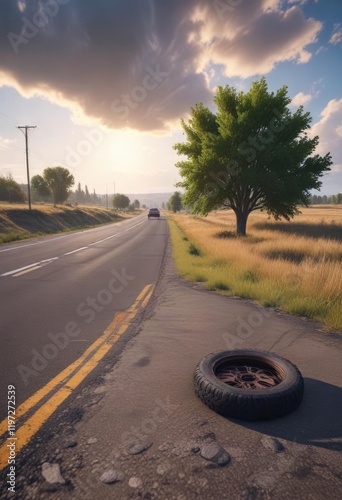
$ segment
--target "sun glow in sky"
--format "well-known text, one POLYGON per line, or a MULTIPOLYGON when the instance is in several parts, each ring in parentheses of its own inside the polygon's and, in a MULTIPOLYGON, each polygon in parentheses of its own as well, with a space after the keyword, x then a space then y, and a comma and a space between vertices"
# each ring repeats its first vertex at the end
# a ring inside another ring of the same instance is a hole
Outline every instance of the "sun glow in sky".
POLYGON ((190 108, 200 101, 211 107, 216 85, 229 85, 247 91, 253 81, 265 74, 270 90, 275 91, 286 83, 294 107, 301 105, 313 116, 313 132, 320 136, 319 154, 331 152, 334 164, 330 173, 324 176, 321 194, 332 194, 342 190, 342 153, 341 149, 342 107, 341 67, 342 57, 342 3, 338 0, 195 0, 164 2, 153 0, 97 0, 1 0, 0 8, 0 174, 11 173, 18 182, 26 183, 24 138, 17 125, 36 125, 29 138, 31 175, 41 174, 45 167, 59 165, 69 168, 77 181, 98 193, 112 192, 115 184, 117 192, 136 193, 171 192, 179 178, 175 164, 178 158, 171 145, 183 139, 179 118, 188 116, 190 108))

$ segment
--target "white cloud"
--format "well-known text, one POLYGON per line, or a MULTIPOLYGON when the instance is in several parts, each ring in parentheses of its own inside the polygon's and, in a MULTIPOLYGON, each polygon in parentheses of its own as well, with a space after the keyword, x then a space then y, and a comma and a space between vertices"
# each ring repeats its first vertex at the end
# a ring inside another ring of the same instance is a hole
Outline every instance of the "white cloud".
POLYGON ((291 104, 297 107, 298 106, 303 105, 303 106, 307 104, 313 97, 313 96, 309 94, 305 94, 302 92, 300 92, 294 96, 291 104))
MULTIPOLYGON (((292 4, 292 5, 294 4, 303 5, 307 3, 309 1, 307 0, 287 0, 288 2, 288 4, 292 4)), ((318 3, 319 0, 310 0, 313 1, 314 3, 318 3)))
POLYGON ((322 45, 323 46, 321 46, 315 51, 315 55, 317 55, 327 49, 322 45))
POLYGON ((4 146, 5 148, 9 146, 15 142, 14 140, 4 137, 0 136, 0 146, 4 146))
POLYGON ((313 125, 310 131, 310 135, 314 136, 319 135, 319 144, 317 148, 317 152, 322 155, 324 155, 330 151, 333 160, 332 171, 342 171, 342 154, 341 143, 342 121, 342 99, 339 100, 333 99, 326 106, 321 113, 321 119, 313 125))
POLYGON ((226 76, 232 77, 237 76, 245 78, 259 74, 265 74, 271 71, 279 62, 288 61, 294 61, 298 63, 305 63, 309 61, 312 54, 306 47, 317 40, 317 36, 322 27, 321 23, 311 18, 306 19, 300 7, 294 6, 286 10, 282 10, 278 1, 259 1, 252 4, 245 2, 224 18, 211 16, 210 6, 203 7, 197 11, 197 19, 201 19, 202 24, 201 33, 202 43, 207 46, 204 62, 209 59, 215 63, 224 65, 226 76))
POLYGON ((230 77, 246 77, 268 73, 281 61, 293 61, 301 64, 308 62, 312 55, 308 46, 315 41, 322 26, 317 20, 305 17, 298 4, 290 7, 279 0, 230 1, 180 0, 165 2, 154 0, 127 0, 87 2, 83 0, 75 0, 59 6, 58 12, 42 15, 35 2, 0 2, 0 34, 4 42, 0 46, 0 84, 13 86, 25 97, 36 95, 44 96, 51 101, 70 108, 79 119, 85 116, 95 119, 107 127, 148 131, 165 131, 199 101, 209 103, 213 99, 209 80, 214 78, 213 69, 230 77), (21 10, 25 4, 25 28, 21 10))
POLYGON ((340 44, 342 41, 342 28, 340 23, 336 23, 334 26, 333 32, 330 38, 329 43, 336 45, 340 44))
POLYGON ((19 1, 17 2, 19 11, 23 13, 25 11, 26 7, 26 5, 24 1, 19 1))

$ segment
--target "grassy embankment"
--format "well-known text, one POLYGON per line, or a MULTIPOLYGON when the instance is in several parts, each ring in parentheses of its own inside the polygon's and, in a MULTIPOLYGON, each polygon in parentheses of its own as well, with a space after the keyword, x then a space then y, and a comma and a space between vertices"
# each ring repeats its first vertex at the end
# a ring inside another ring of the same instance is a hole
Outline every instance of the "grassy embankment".
POLYGON ((4 243, 28 238, 34 236, 40 236, 59 232, 85 228, 107 223, 120 221, 128 215, 116 214, 112 211, 100 208, 87 206, 70 207, 66 206, 60 206, 54 207, 48 204, 34 204, 31 211, 28 210, 27 205, 0 203, 0 243, 4 243))
POLYGON ((342 207, 331 206, 303 208, 302 213, 290 222, 271 221, 264 213, 254 213, 249 217, 247 238, 238 238, 234 235, 235 227, 235 218, 233 212, 219 211, 211 214, 206 218, 180 214, 169 214, 169 219, 173 245, 173 254, 179 274, 190 280, 203 283, 206 287, 224 294, 237 296, 254 300, 267 307, 277 307, 296 315, 303 316, 325 323, 328 330, 332 328, 342 331, 342 207))

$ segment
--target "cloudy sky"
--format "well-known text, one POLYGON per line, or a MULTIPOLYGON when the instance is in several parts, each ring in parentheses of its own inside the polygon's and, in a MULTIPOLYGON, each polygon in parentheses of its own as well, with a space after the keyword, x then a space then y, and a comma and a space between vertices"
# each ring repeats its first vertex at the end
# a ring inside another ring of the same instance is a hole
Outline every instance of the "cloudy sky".
POLYGON ((342 190, 342 96, 341 73, 342 51, 342 1, 335 0, 95 0, 0 0, 0 175, 11 173, 18 182, 26 182, 24 138, 17 126, 30 125, 37 126, 29 134, 31 175, 40 174, 46 166, 64 165, 74 174, 76 181, 99 193, 116 191, 130 193, 171 192, 179 178, 175 164, 177 157, 171 146, 182 139, 180 117, 187 117, 190 108, 200 101, 211 106, 216 85, 232 85, 240 90, 248 90, 253 81, 265 74, 270 90, 275 91, 286 83, 294 110, 300 104, 313 116, 313 133, 320 136, 319 153, 331 152, 334 163, 332 171, 323 178, 322 194, 332 194, 342 190))

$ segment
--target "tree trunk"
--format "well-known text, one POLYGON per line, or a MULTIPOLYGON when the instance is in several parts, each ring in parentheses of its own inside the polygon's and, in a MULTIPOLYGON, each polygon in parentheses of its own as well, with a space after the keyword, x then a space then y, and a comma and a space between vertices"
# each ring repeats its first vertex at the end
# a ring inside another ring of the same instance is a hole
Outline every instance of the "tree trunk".
POLYGON ((246 230, 248 215, 250 214, 241 211, 237 211, 236 214, 237 230, 236 228, 237 236, 246 236, 246 230))

